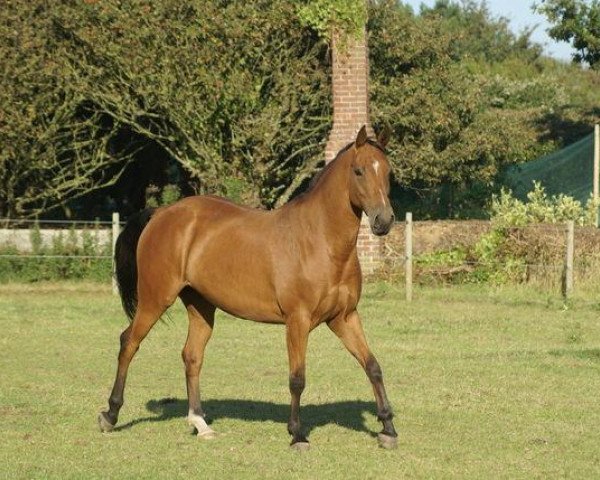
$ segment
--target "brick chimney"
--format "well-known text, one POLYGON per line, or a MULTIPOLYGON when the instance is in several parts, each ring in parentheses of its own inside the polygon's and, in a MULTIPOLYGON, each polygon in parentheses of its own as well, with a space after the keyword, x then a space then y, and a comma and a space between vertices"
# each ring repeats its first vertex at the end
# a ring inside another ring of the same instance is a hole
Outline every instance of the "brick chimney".
MULTIPOLYGON (((332 37, 332 78, 333 100, 333 126, 326 147, 325 154, 326 162, 333 160, 340 149, 355 139, 360 128, 365 124, 370 137, 374 136, 369 120, 368 76, 369 72, 368 61, 368 54, 365 30, 359 39, 349 35, 343 44, 335 34, 332 37)), ((366 274, 372 274, 382 261, 383 247, 382 239, 373 235, 370 230, 367 217, 363 214, 358 240, 358 252, 362 270, 366 274)))

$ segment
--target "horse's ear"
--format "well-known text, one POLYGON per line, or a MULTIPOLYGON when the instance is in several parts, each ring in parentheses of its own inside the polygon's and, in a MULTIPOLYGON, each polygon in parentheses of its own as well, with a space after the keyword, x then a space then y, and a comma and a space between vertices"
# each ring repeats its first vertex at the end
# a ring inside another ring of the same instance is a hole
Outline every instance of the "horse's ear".
POLYGON ((358 133, 355 141, 355 145, 357 148, 363 146, 367 141, 368 136, 367 132, 366 125, 363 125, 361 129, 360 129, 358 133))
POLYGON ((377 140, 378 144, 383 148, 385 148, 387 144, 388 144, 392 134, 392 130, 389 124, 385 123, 383 130, 378 134, 377 140))

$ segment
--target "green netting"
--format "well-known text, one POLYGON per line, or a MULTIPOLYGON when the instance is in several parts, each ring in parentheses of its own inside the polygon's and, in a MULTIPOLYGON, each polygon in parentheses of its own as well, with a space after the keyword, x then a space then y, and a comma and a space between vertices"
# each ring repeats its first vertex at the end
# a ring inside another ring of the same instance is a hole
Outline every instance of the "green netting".
POLYGON ((527 201, 527 193, 533 190, 533 182, 538 181, 545 187, 545 191, 549 196, 563 194, 570 196, 585 204, 590 197, 593 186, 593 133, 558 151, 532 161, 509 167, 504 175, 504 185, 512 190, 513 196, 523 201, 527 201))

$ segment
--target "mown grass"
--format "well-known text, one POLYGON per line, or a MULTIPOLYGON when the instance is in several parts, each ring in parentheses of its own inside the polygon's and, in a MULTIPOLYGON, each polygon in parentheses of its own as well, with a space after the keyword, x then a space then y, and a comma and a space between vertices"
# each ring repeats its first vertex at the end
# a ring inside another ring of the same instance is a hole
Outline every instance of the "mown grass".
POLYGON ((310 433, 311 451, 300 453, 289 450, 286 428, 289 402, 284 329, 219 316, 208 350, 202 377, 204 406, 219 437, 207 443, 190 434, 184 419, 186 410, 184 378, 180 352, 186 336, 187 323, 182 307, 173 308, 171 319, 157 325, 145 341, 131 367, 119 429, 111 434, 99 433, 95 416, 104 407, 113 379, 119 335, 126 323, 118 302, 105 286, 79 284, 38 286, 10 285, 0 287, 0 476, 7 478, 334 478, 597 478, 600 473, 600 374, 600 308, 595 298, 577 298, 566 306, 555 296, 521 288, 490 289, 479 286, 417 289, 413 304, 407 304, 398 288, 381 283, 367 285, 361 308, 368 339, 382 366, 400 435, 397 451, 379 450, 375 436, 379 429, 371 389, 362 371, 325 326, 311 335, 308 357, 308 382, 300 418, 310 433))

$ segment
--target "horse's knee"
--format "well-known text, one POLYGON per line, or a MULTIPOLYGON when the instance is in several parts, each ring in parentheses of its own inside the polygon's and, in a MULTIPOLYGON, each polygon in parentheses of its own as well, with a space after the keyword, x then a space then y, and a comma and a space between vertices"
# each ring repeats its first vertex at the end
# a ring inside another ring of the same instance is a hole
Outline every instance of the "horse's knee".
POLYGON ((292 394, 300 395, 303 391, 305 387, 305 378, 304 374, 295 373, 297 374, 291 374, 289 378, 289 387, 292 394))

